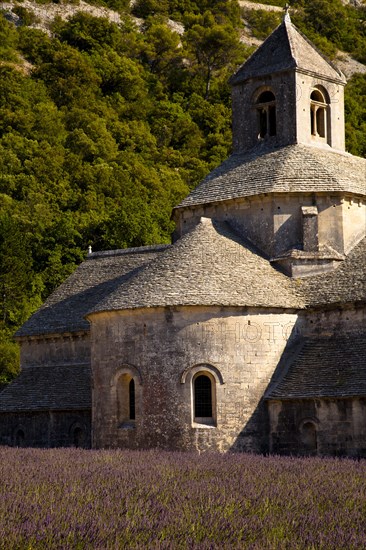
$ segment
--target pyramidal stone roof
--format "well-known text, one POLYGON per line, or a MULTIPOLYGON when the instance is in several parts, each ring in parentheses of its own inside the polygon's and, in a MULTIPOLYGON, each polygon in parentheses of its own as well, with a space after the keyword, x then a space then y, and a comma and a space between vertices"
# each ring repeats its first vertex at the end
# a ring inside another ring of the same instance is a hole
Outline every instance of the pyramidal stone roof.
POLYGON ((366 196, 366 159, 354 156, 344 152, 336 151, 327 146, 296 144, 269 150, 266 146, 241 154, 233 154, 217 168, 210 173, 176 208, 180 208, 274 192, 282 193, 295 192, 346 192, 366 196))
POLYGON ((24 368, 16 379, 0 393, 0 412, 42 410, 78 410, 91 408, 91 374, 89 366, 41 366, 24 368))
POLYGON ((115 287, 121 285, 144 265, 152 260, 170 245, 160 245, 92 253, 87 258, 64 283, 59 286, 49 297, 40 309, 34 314, 29 319, 16 333, 16 337, 42 335, 66 332, 89 331, 89 323, 84 319, 84 315, 99 302, 113 291, 115 287))
POLYGON ((366 283, 364 271, 366 263, 366 237, 355 247, 334 271, 299 280, 289 278, 278 271, 250 244, 236 235, 226 223, 218 223, 203 218, 199 224, 173 245, 121 250, 91 254, 67 280, 50 296, 46 302, 22 327, 16 334, 20 337, 37 336, 66 332, 89 331, 89 322, 84 318, 88 313, 111 310, 187 305, 223 305, 257 307, 303 308, 346 303, 366 303, 366 283))
POLYGON ((115 291, 99 303, 90 313, 96 312, 136 308, 174 306, 189 306, 198 305, 300 308, 304 305, 302 298, 297 294, 295 281, 274 269, 268 261, 242 240, 224 223, 217 223, 207 218, 202 218, 199 224, 188 233, 182 237, 173 245, 124 284, 117 287, 115 291))
POLYGON ((268 389, 266 399, 295 399, 321 397, 334 397, 343 398, 355 396, 366 396, 366 335, 357 333, 327 337, 306 338, 299 343, 293 353, 293 358, 288 367, 277 380, 272 383, 268 389))
POLYGON ((243 65, 231 79, 231 84, 238 84, 248 79, 263 76, 270 72, 275 73, 295 69, 318 77, 321 76, 332 81, 345 83, 346 79, 340 70, 322 55, 316 47, 292 23, 287 13, 282 23, 275 30, 243 65))
POLYGON ((366 258, 366 236, 352 249, 346 257, 335 270, 325 273, 297 280, 298 290, 304 298, 309 307, 314 307, 325 306, 329 304, 338 305, 348 303, 366 303, 366 278, 365 274, 366 258))

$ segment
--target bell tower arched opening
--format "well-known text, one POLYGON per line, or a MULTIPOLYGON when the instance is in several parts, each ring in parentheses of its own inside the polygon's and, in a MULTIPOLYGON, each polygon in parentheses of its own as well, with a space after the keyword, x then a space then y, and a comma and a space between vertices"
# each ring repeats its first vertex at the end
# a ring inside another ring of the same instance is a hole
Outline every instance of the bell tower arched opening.
POLYGON ((327 127, 328 121, 329 99, 325 89, 318 87, 313 89, 310 95, 310 117, 311 135, 315 138, 320 138, 328 141, 328 137, 330 132, 327 127))
POLYGON ((272 91, 268 90, 261 92, 260 94, 255 102, 255 106, 257 113, 258 139, 263 139, 277 135, 276 134, 276 100, 275 96, 272 91))

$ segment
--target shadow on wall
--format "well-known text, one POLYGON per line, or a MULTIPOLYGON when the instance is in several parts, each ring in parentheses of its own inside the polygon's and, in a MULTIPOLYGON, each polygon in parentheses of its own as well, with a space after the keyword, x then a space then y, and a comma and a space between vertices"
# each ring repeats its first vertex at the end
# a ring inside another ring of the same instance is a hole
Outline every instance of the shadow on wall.
POLYGON ((0 437, 0 444, 16 447, 32 447, 45 448, 66 447, 91 448, 91 415, 90 411, 80 411, 76 412, 68 411, 31 411, 33 412, 2 413, 0 437))
MULTIPOLYGON (((271 443, 271 426, 268 402, 268 398, 272 390, 286 374, 293 359, 296 355, 301 345, 300 328, 300 323, 303 321, 298 319, 293 328, 287 340, 286 346, 282 354, 281 358, 274 371, 269 382, 249 419, 243 427, 230 449, 233 452, 254 452, 264 454, 271 452, 278 452, 271 443)), ((293 433, 293 449, 290 451, 295 454, 301 454, 298 434, 293 433)))
POLYGON ((289 455, 312 456, 333 456, 366 457, 366 365, 364 361, 366 346, 366 334, 354 333, 315 334, 296 337, 296 325, 269 383, 250 418, 240 432, 230 450, 234 452, 245 451, 289 455))

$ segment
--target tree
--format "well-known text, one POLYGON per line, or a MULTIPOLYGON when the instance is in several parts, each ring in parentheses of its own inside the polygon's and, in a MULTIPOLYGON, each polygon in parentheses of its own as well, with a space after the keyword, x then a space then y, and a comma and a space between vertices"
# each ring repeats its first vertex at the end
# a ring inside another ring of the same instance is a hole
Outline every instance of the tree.
POLYGON ((210 12, 206 12, 203 17, 197 18, 199 22, 192 24, 185 34, 183 39, 187 54, 191 62, 191 68, 197 73, 202 75, 204 86, 204 96, 207 100, 210 94, 210 90, 212 79, 215 73, 228 65, 233 64, 242 58, 245 50, 240 43, 237 31, 231 25, 221 25, 216 23, 214 17, 210 12))
POLYGON ((178 71, 183 71, 183 61, 182 50, 180 46, 180 36, 175 32, 168 28, 164 21, 158 21, 154 18, 150 18, 144 32, 144 45, 141 54, 142 61, 147 64, 152 73, 157 74, 164 82, 167 78, 170 85, 172 81, 169 77, 173 71, 176 78, 179 78, 178 71))
POLYGON ((366 96, 366 75, 356 74, 349 80, 345 90, 345 102, 346 126, 346 147, 348 151, 355 155, 362 156, 366 156, 366 106, 364 101, 360 101, 361 98, 366 96))
POLYGON ((19 374, 20 368, 20 350, 18 345, 11 340, 7 332, 0 330, 0 389, 3 384, 7 384, 19 374))
POLYGON ((142 66, 137 60, 132 60, 123 55, 119 55, 114 49, 106 48, 102 51, 95 52, 91 55, 90 59, 100 80, 100 88, 104 96, 108 96, 118 93, 129 102, 143 101, 146 99, 147 91, 146 75, 142 66))
POLYGON ((58 35, 61 41, 64 41, 81 51, 90 51, 97 48, 108 46, 112 48, 117 47, 120 36, 120 32, 117 25, 111 22, 106 18, 96 17, 86 13, 79 12, 66 22, 59 25, 58 30, 58 35))
POLYGON ((19 57, 15 49, 16 48, 18 39, 16 30, 14 24, 10 23, 5 19, 4 15, 0 13, 0 60, 11 62, 15 62, 19 61, 19 57))
POLYGON ((31 238, 27 224, 23 224, 17 215, 11 215, 11 209, 0 211, 0 268, 1 278, 0 285, 2 296, 2 319, 4 325, 17 327, 26 320, 31 313, 41 304, 40 295, 42 288, 41 278, 33 271, 33 260, 31 252, 31 238))
POLYGON ((365 25, 366 13, 366 9, 362 6, 356 7, 339 0, 294 0, 293 4, 296 9, 293 14, 293 19, 296 25, 323 51, 329 56, 335 56, 337 49, 350 52, 354 56, 362 62, 366 59, 366 29, 365 25))
POLYGON ((169 13, 169 0, 137 0, 133 6, 133 14, 141 18, 146 18, 149 16, 158 14, 167 16, 169 13))
POLYGON ((41 80, 45 83, 54 102, 59 106, 68 105, 75 102, 87 106, 94 101, 94 96, 97 92, 100 83, 100 79, 94 69, 88 57, 69 45, 61 44, 51 55, 50 60, 41 64, 34 72, 34 78, 41 80))

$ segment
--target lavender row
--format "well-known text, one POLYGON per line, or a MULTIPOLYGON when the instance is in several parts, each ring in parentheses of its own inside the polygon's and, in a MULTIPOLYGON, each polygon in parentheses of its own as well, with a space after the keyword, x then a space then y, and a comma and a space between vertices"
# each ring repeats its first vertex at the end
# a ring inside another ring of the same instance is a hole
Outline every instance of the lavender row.
POLYGON ((52 450, 0 448, 0 549, 20 549, 201 548, 305 549, 366 548, 366 461, 312 458, 306 459, 230 454, 226 455, 139 451, 89 451, 74 449, 52 450))

